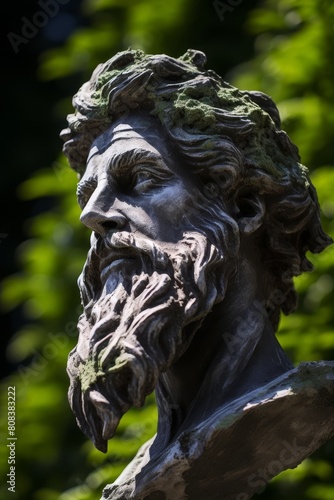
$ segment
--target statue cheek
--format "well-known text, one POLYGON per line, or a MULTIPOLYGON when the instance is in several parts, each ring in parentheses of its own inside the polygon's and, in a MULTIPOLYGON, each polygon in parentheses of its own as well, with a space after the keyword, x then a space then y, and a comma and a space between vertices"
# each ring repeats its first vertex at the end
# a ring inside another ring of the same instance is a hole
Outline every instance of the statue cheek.
POLYGON ((191 206, 192 194, 186 190, 184 186, 176 183, 167 187, 152 197, 151 202, 151 208, 155 211, 156 215, 162 216, 172 222, 178 220, 189 211, 189 206, 191 206))

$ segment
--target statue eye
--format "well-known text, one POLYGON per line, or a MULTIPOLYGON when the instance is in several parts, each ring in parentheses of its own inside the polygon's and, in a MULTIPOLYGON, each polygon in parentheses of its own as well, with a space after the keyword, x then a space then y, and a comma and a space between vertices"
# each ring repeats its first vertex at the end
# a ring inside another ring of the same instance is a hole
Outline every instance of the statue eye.
POLYGON ((152 188, 157 184, 156 181, 152 175, 153 174, 151 174, 147 172, 143 171, 139 173, 135 176, 135 177, 133 185, 133 191, 140 194, 148 191, 152 188))
POLYGON ((174 178, 174 174, 164 166, 162 166, 156 162, 148 163, 150 162, 138 162, 135 166, 131 166, 125 171, 119 173, 115 172, 113 174, 113 179, 116 183, 117 186, 123 193, 131 195, 137 195, 149 193, 153 189, 158 189, 167 185, 169 181, 174 178))

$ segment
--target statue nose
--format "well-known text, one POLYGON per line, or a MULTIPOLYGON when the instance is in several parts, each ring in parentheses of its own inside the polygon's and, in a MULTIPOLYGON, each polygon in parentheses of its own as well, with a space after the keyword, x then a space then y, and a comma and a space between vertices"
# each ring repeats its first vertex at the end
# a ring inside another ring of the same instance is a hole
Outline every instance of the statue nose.
POLYGON ((91 210, 84 210, 80 218, 81 222, 89 228, 102 236, 106 234, 110 231, 117 231, 122 230, 126 226, 127 222, 126 217, 117 210, 113 209, 109 209, 106 213, 99 210, 89 209, 91 210))
POLYGON ((110 183, 105 180, 104 182, 101 181, 89 198, 81 213, 80 221, 90 229, 98 234, 102 236, 106 235, 109 231, 118 231, 123 229, 127 225, 128 220, 119 209, 120 202, 110 186, 110 183))

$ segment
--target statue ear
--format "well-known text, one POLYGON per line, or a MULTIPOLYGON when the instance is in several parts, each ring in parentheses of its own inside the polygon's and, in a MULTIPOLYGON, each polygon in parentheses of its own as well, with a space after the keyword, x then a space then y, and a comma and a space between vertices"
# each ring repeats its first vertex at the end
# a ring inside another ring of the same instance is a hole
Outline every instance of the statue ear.
POLYGON ((247 236, 253 233, 260 228, 263 222, 265 214, 265 203, 262 197, 257 193, 247 191, 241 191, 236 198, 236 221, 239 226, 240 232, 247 236))

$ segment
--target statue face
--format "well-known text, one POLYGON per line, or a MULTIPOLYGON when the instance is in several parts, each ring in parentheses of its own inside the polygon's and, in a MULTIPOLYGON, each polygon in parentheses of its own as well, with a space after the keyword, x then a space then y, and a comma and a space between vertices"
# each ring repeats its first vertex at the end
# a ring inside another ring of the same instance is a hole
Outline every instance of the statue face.
POLYGON ((179 240, 185 227, 182 221, 190 210, 195 183, 180 167, 177 156, 165 139, 162 131, 155 120, 149 117, 143 118, 130 117, 125 120, 120 120, 113 125, 92 144, 86 171, 78 186, 78 199, 82 210, 81 221, 102 237, 111 231, 126 231, 146 236, 153 239, 171 243, 179 240))
POLYGON ((122 416, 130 407, 143 405, 146 396, 155 388, 160 374, 173 364, 186 350, 202 320, 209 312, 216 301, 223 298, 227 281, 228 263, 228 249, 236 245, 227 231, 219 248, 206 237, 205 230, 195 229, 202 219, 204 229, 207 221, 199 207, 194 210, 194 201, 199 194, 196 180, 189 175, 161 129, 152 118, 132 116, 125 121, 120 120, 93 142, 86 171, 78 185, 78 197, 82 210, 81 221, 93 230, 90 250, 79 283, 84 311, 78 322, 79 335, 78 344, 69 356, 68 371, 71 381, 69 396, 71 406, 83 431, 101 451, 106 451, 106 441, 112 437, 122 416), (184 330, 191 323, 193 328, 184 330))

